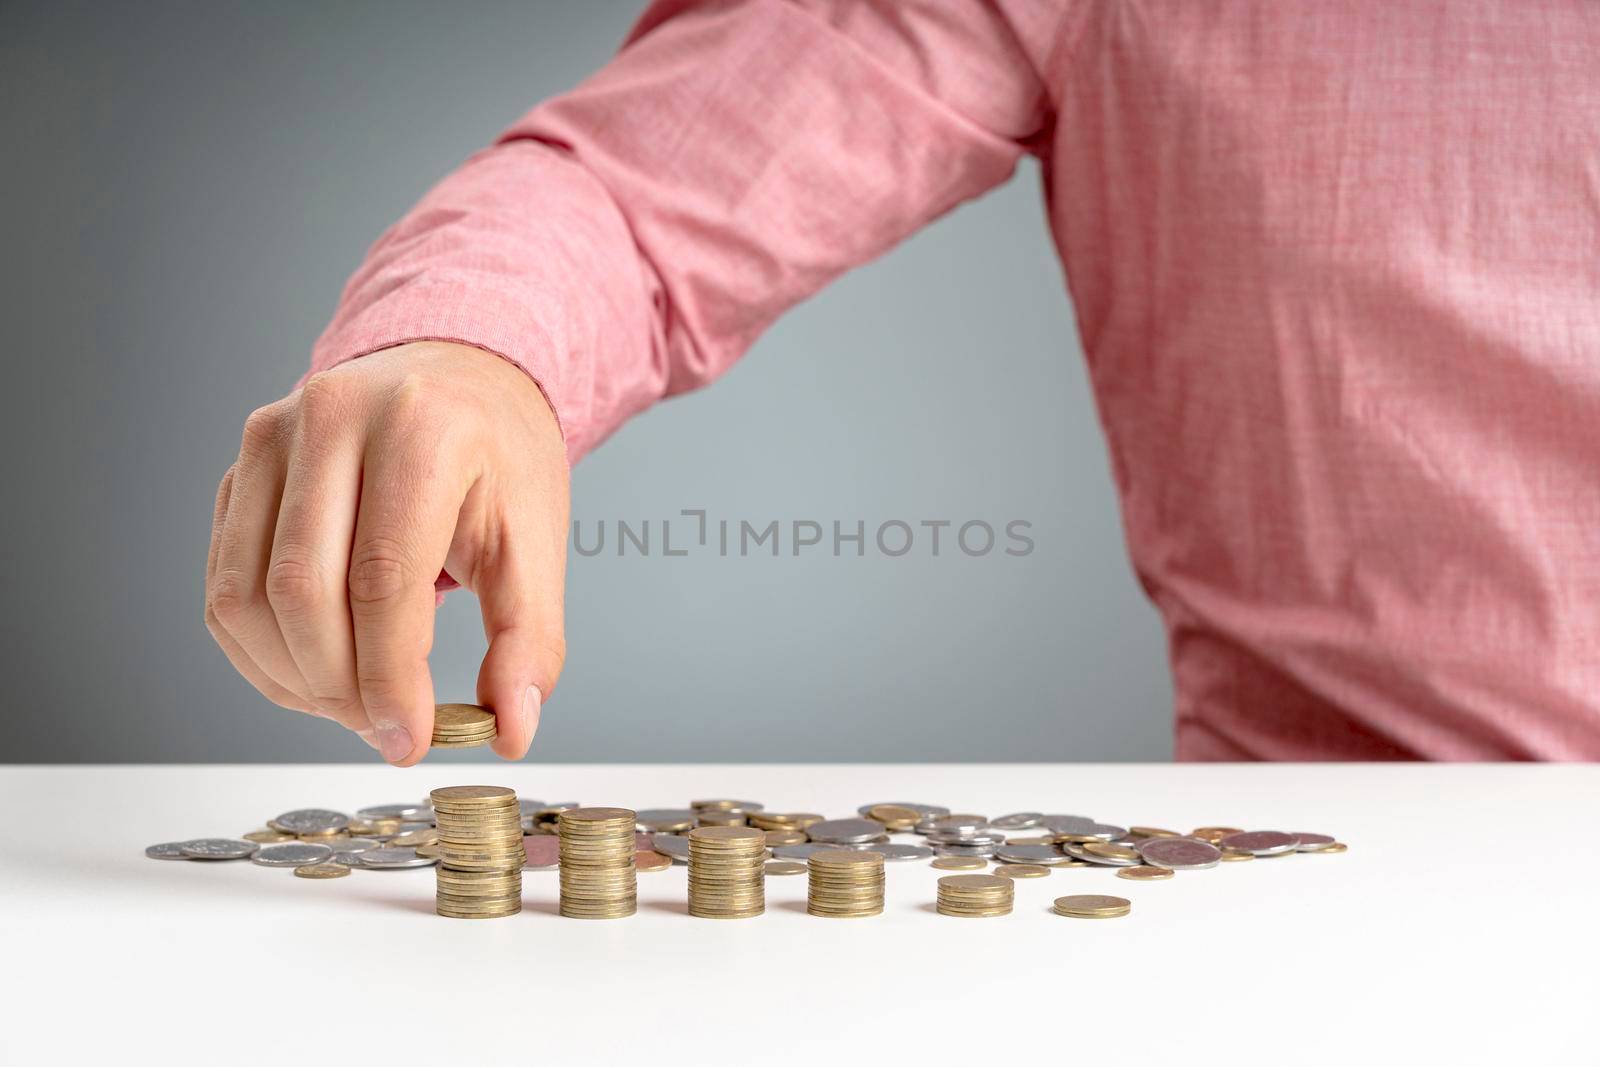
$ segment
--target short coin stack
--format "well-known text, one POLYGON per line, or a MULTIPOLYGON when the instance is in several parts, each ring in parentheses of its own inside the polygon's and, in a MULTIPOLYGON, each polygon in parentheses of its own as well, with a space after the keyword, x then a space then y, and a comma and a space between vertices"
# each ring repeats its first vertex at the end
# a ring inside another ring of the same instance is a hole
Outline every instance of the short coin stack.
POLYGON ((879 852, 841 849, 815 852, 808 859, 809 876, 807 910, 810 915, 828 917, 865 917, 881 914, 884 908, 885 867, 883 855, 879 852))
POLYGON ((524 861, 519 808, 516 794, 509 788, 490 786, 457 786, 432 790, 431 796, 438 832, 439 861, 436 872, 436 912, 442 916, 462 918, 486 918, 508 916, 521 911, 521 872, 524 861))
POLYGON ((636 813, 631 809, 597 807, 566 809, 558 816, 560 914, 567 917, 597 919, 619 918, 633 915, 637 907, 635 852, 636 813))
POLYGON ((714 826, 694 829, 688 836, 688 910, 690 915, 707 918, 745 918, 760 915, 765 911, 764 892, 765 832, 753 827, 714 826))
POLYGON ((498 737, 495 714, 484 708, 468 704, 441 704, 436 706, 431 743, 432 748, 455 748, 476 747, 490 743, 498 737))
POLYGON ((936 907, 939 914, 961 917, 989 917, 1009 914, 1013 910, 1014 894, 1014 882, 1011 878, 989 875, 955 875, 938 878, 936 907))

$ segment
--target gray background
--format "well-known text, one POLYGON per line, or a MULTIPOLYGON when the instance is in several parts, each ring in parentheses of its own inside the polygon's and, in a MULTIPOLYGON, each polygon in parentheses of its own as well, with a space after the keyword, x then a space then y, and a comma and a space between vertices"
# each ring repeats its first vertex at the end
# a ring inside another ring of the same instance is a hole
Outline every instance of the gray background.
MULTIPOLYGON (((373 760, 371 751, 333 726, 272 707, 235 676, 201 624, 202 576, 214 486, 233 458, 245 414, 289 389, 363 249, 430 184, 540 98, 568 88, 613 52, 635 14, 632 3, 26 3, 0 2, 0 199, 7 384, 3 394, 5 692, 0 761, 373 760)), ((1029 519, 1037 546, 1030 556, 801 557, 573 558, 568 582, 570 663, 544 717, 532 758, 557 761, 1169 759, 1171 698, 1161 626, 1133 580, 1071 316, 1044 224, 1037 169, 1028 162, 1008 186, 946 219, 788 316, 720 384, 641 416, 575 472, 575 519, 668 518, 687 506, 764 525, 767 520, 1029 519)), ((470 595, 455 593, 440 614, 434 666, 440 699, 470 699, 483 642, 470 595)))

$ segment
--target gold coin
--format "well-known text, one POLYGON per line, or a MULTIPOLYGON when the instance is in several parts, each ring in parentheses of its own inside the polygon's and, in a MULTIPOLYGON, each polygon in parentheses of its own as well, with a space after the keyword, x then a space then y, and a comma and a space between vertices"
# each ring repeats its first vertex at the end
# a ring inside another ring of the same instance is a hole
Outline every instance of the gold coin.
POLYGON ((415 847, 437 844, 440 836, 435 828, 434 829, 420 830, 398 835, 387 843, 387 847, 415 847))
POLYGON ((795 861, 774 860, 766 863, 764 868, 765 874, 779 876, 803 874, 807 872, 807 864, 795 861))
POLYGON ((338 863, 317 863, 294 868, 294 873, 296 877, 311 879, 330 879, 348 876, 351 872, 351 868, 338 863))
POLYGON ((449 703, 436 705, 433 730, 434 734, 475 734, 494 727, 496 721, 494 713, 478 705, 449 703))
POLYGON ((250 842, 263 844, 288 842, 298 840, 295 835, 268 829, 249 832, 243 835, 243 839, 250 842))
POLYGON ((1342 853, 1348 851, 1348 845, 1341 842, 1334 843, 1317 849, 1308 850, 1308 852, 1315 854, 1331 854, 1342 853))
POLYGON ((1063 856, 1062 858, 1043 861, 1043 865, 1055 868, 1068 868, 1098 866, 1070 856, 1063 856))
POLYGON ((442 807, 448 809, 465 809, 476 810, 484 806, 499 802, 510 801, 514 806, 516 799, 514 791, 506 787, 474 785, 443 787, 432 790, 430 796, 436 811, 442 807))
POLYGON ((1223 848, 1221 850, 1221 860, 1224 862, 1239 862, 1252 860, 1255 858, 1254 854, 1243 850, 1223 848))
POLYGON ((768 848, 805 843, 808 839, 804 833, 794 830, 767 830, 765 834, 766 844, 768 848))
POLYGON ((984 858, 978 857, 950 856, 937 858, 930 862, 930 866, 937 869, 948 870, 972 870, 981 869, 987 867, 987 862, 984 858))
POLYGON ((1106 858, 1125 860, 1137 860, 1141 858, 1137 850, 1125 846, 1096 841, 1082 844, 1082 849, 1089 854, 1106 858))
POLYGON ((1228 827, 1202 827, 1193 831, 1191 835, 1212 844, 1218 844, 1222 838, 1229 836, 1235 833, 1242 833, 1240 829, 1228 827))
POLYGON ((741 811, 732 811, 717 809, 709 809, 698 813, 697 820, 701 826, 722 827, 739 827, 747 825, 747 815, 741 811))
POLYGON ((649 872, 663 870, 672 867, 672 861, 670 857, 651 850, 636 850, 635 855, 635 868, 640 871, 649 872))
POLYGON ((1055 899, 1054 910, 1059 914, 1072 917, 1095 918, 1120 917, 1128 914, 1131 909, 1131 902, 1123 898, 1113 896, 1088 894, 1066 896, 1055 899))
POLYGON ((1014 879, 1044 877, 1050 873, 1050 869, 1045 866, 1033 864, 1001 864, 995 867, 995 874, 1014 879))
POLYGON ((1142 865, 1118 868, 1117 877, 1132 880, 1152 881, 1171 879, 1175 873, 1169 869, 1153 866, 1142 865))
POLYGON ((1128 833, 1137 838, 1170 837, 1181 836, 1174 831, 1159 828, 1138 826, 1129 827, 1128 833))
POLYGON ((892 804, 873 805, 867 812, 868 817, 882 823, 903 823, 908 822, 914 825, 921 818, 921 813, 914 809, 892 804))

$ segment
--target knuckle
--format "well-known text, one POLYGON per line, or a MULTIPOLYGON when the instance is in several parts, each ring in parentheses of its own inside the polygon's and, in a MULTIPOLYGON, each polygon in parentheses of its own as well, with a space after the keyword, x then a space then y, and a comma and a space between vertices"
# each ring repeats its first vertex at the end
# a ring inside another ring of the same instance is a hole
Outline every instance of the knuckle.
POLYGON ((231 571, 220 571, 213 577, 208 591, 207 604, 208 617, 213 618, 225 629, 231 629, 250 615, 258 605, 257 595, 252 583, 239 573, 231 571))
POLYGON ((405 554, 397 543, 388 539, 373 539, 359 546, 353 552, 348 578, 349 595, 352 605, 379 607, 393 603, 405 592, 408 582, 408 569, 405 563, 405 554))
POLYGON ((241 443, 241 455, 257 455, 272 450, 279 445, 282 434, 280 409, 274 404, 254 410, 245 420, 241 443))
POLYGON ((324 600, 327 583, 320 569, 309 559, 302 555, 282 555, 270 563, 265 582, 266 597, 275 612, 292 616, 303 615, 319 606, 324 600))
POLYGON ((299 406, 302 422, 309 426, 316 427, 339 421, 350 406, 351 387, 339 377, 324 372, 309 378, 300 391, 299 406))

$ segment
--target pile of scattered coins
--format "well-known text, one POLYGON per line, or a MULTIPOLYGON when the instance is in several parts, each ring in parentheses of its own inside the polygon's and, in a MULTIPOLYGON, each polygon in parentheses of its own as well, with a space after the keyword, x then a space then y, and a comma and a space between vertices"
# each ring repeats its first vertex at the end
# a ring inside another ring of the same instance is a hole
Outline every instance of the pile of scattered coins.
MULTIPOLYGON (((286 812, 238 839, 204 838, 149 846, 145 854, 155 859, 213 861, 249 859, 260 866, 292 868, 296 876, 315 880, 342 877, 354 869, 388 870, 437 866, 437 913, 466 919, 505 916, 520 912, 522 870, 560 869, 560 915, 585 918, 620 918, 636 913, 638 873, 687 863, 687 913, 700 918, 748 918, 764 914, 766 877, 808 874, 807 913, 820 917, 864 917, 883 913, 886 864, 927 859, 939 871, 968 871, 938 879, 936 910, 944 916, 996 917, 1013 911, 1016 880, 1048 878, 1058 868, 1105 867, 1127 880, 1156 881, 1229 863, 1310 853, 1342 853, 1347 847, 1329 835, 1206 825, 1186 834, 1146 825, 1124 828, 1077 815, 1018 812, 990 819, 937 806, 904 802, 862 805, 855 817, 828 819, 817 813, 770 813, 758 802, 727 799, 697 800, 682 808, 633 810, 521 799, 504 787, 464 786, 435 790, 428 802, 388 804, 360 809, 354 817, 321 808, 286 812), (911 835, 910 841, 891 841, 891 834, 911 835)), ((1121 896, 1075 895, 1056 899, 1054 913, 1079 919, 1127 916, 1132 904, 1121 896)))

